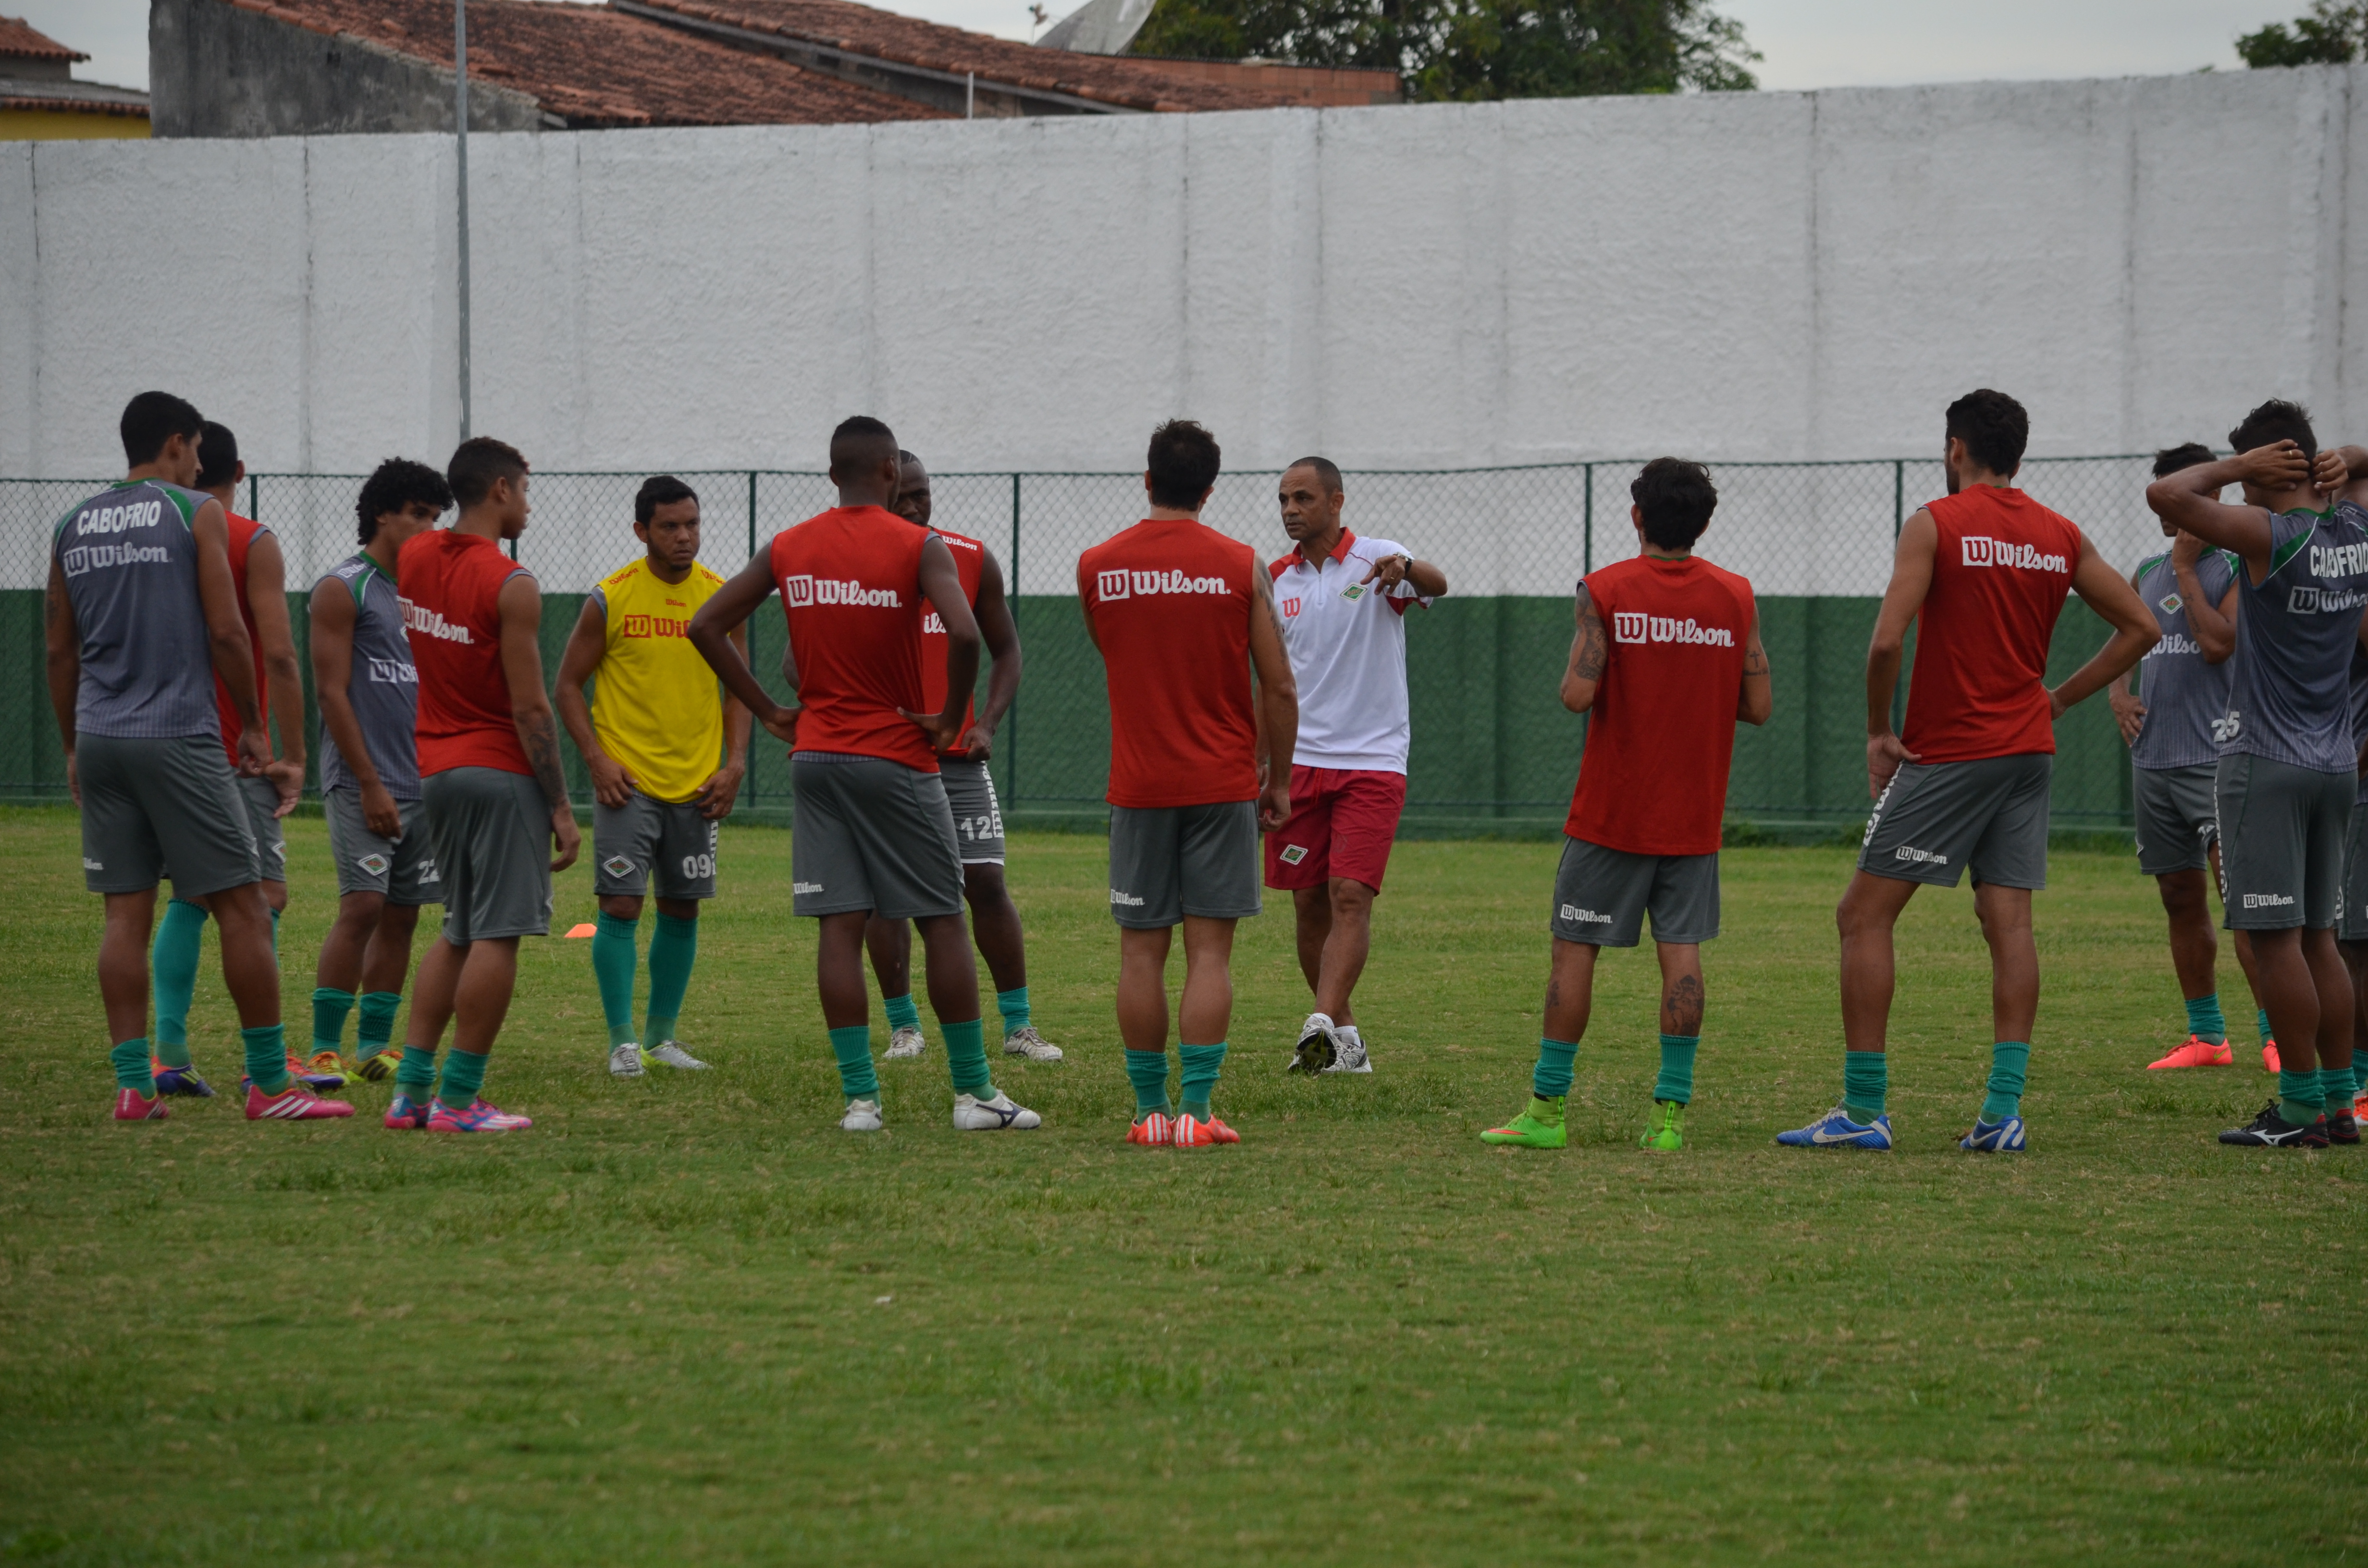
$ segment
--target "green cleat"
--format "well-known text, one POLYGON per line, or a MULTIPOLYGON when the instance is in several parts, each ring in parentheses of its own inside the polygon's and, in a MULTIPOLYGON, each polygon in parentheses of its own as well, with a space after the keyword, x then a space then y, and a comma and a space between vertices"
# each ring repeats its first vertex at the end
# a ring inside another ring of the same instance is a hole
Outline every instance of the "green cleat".
POLYGON ((1656 1100, 1650 1124, 1639 1142, 1639 1148, 1651 1152, 1676 1152, 1683 1147, 1682 1122, 1686 1106, 1679 1102, 1656 1100))
POLYGON ((1565 1098, 1561 1096, 1548 1099, 1533 1096, 1528 1108, 1504 1126, 1488 1130, 1480 1134, 1484 1142, 1543 1149, 1560 1149, 1565 1147, 1566 1134, 1564 1118, 1565 1098))

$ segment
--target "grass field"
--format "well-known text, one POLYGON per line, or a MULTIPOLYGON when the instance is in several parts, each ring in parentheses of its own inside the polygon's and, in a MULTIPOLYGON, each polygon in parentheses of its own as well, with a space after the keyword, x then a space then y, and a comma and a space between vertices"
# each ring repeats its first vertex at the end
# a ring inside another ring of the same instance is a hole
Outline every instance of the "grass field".
MULTIPOLYGON (((1033 1135, 952 1133, 942 1051, 884 1067, 890 1132, 846 1136, 811 983, 812 926, 789 917, 787 834, 730 829, 684 1029, 715 1073, 612 1083, 584 943, 531 942, 487 1092, 538 1124, 513 1139, 438 1140, 380 1130, 383 1089, 359 1085, 349 1124, 247 1126, 225 1096, 156 1126, 116 1127, 93 977, 99 902, 82 893, 70 813, 1 812, 7 1047, 0 1055, 0 1560, 95 1562, 1499 1563, 1825 1560, 2013 1562, 2333 1561, 2368 1556, 2358 1295, 2368 1154, 2222 1151, 2211 1138, 2267 1096, 2259 1066, 2164 1077, 2141 1071, 2180 1023, 2153 894, 2124 857, 2058 855, 2037 916, 2046 979, 2022 1158, 1957 1153, 1987 1061, 1987 971, 1964 891, 1920 896, 1904 926, 1890 1156, 1779 1151, 1769 1138, 1830 1104, 1839 1082, 1831 908, 1850 865, 1841 850, 1730 851, 1690 1148, 1673 1158, 1636 1152, 1655 1059, 1650 955, 1609 958, 1563 1153, 1489 1149, 1474 1135, 1520 1105, 1537 1032, 1552 845, 1401 845, 1360 1005, 1377 1074, 1307 1084, 1280 1072, 1306 998, 1290 958, 1287 903, 1244 927, 1233 1052, 1218 1101, 1245 1143, 1202 1155, 1132 1150, 1109 993, 1116 958, 1096 840, 1033 835, 1013 846, 1039 1020, 1068 1062, 997 1067, 998 1081, 1047 1119, 1033 1135)), ((321 823, 292 823, 287 993, 297 1020, 332 899, 321 823)), ((235 1036, 209 942, 191 1037, 219 1085, 235 1081, 235 1036)), ((562 879, 559 916, 591 918, 588 869, 562 879)))

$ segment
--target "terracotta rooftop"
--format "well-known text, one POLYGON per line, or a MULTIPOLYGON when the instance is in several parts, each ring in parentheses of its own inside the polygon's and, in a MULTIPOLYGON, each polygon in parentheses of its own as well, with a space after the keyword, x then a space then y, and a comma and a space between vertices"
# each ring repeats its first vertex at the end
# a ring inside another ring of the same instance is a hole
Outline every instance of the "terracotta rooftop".
POLYGON ((1044 49, 908 17, 848 0, 628 0, 634 9, 790 39, 959 77, 974 72, 981 83, 1001 83, 1139 111, 1256 109, 1305 102, 1300 93, 1185 77, 1117 57, 1044 49))
MULTIPOLYGON (((945 118, 942 112, 916 102, 807 70, 769 55, 720 44, 602 6, 533 0, 472 0, 468 11, 470 77, 533 97, 546 111, 579 127, 871 122, 945 118)), ((455 61, 451 0, 226 0, 229 5, 314 32, 354 37, 450 70, 455 61)))
POLYGON ((88 54, 74 51, 40 32, 23 19, 0 15, 0 60, 25 59, 70 63, 88 60, 88 54))

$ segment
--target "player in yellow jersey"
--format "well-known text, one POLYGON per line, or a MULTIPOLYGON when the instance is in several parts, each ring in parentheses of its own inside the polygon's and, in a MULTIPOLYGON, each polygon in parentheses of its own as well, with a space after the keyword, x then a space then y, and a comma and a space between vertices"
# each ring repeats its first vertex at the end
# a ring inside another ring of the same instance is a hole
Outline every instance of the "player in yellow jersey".
MULTIPOLYGON (((645 480, 634 500, 634 532, 647 554, 606 577, 586 600, 560 665, 556 698, 559 712, 592 774, 596 796, 594 857, 599 911, 591 953, 609 1034, 609 1071, 620 1079, 642 1076, 644 1058, 681 1069, 704 1068, 674 1036, 696 953, 699 903, 714 895, 718 822, 729 813, 745 775, 751 721, 746 708, 722 691, 712 670, 685 635, 689 619, 724 579, 696 560, 700 536, 699 502, 693 489, 671 474, 645 480), (637 931, 644 893, 654 880, 658 915, 649 951, 650 983, 644 1028, 637 1038, 632 1025, 637 931), (588 707, 584 689, 588 679, 596 687, 588 707)), ((732 635, 746 658, 745 631, 732 635)))

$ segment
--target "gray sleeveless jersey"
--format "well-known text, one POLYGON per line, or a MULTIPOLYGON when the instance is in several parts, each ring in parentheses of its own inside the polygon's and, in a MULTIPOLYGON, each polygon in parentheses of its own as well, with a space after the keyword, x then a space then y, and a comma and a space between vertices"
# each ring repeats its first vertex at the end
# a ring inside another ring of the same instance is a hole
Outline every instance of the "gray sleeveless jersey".
MULTIPOLYGON (((417 678, 395 585, 368 554, 357 553, 324 576, 320 584, 337 583, 353 594, 356 608, 347 692, 370 761, 390 795, 400 801, 421 800, 415 731, 417 678)), ((322 790, 359 787, 325 724, 322 731, 322 790)))
POLYGON ((2325 514, 2302 510, 2272 515, 2271 566, 2259 586, 2239 570, 2240 603, 2230 708, 2224 721, 2222 752, 2250 755, 2323 773, 2354 773, 2350 673, 2363 608, 2368 607, 2368 512, 2345 500, 2325 514))
MULTIPOLYGON (((2139 694, 2147 710, 2132 753, 2134 765, 2152 770, 2213 765, 2221 748, 2213 731, 2229 710, 2233 660, 2210 665, 2193 633, 2168 551, 2143 562, 2135 574, 2136 590, 2157 619, 2162 636, 2139 664, 2139 694)), ((2200 587, 2214 608, 2226 597, 2240 563, 2233 554, 2214 549, 2202 553, 2195 569, 2200 587)))
MULTIPOLYGON (((2368 653, 2362 653, 2355 644, 2350 670, 2351 694, 2351 733, 2355 749, 2368 744, 2368 653)), ((2355 801, 2368 801, 2368 775, 2363 777, 2355 801)))
POLYGON ((120 738, 219 737, 211 644, 200 597, 192 520, 210 497, 159 481, 125 481, 84 502, 56 525, 51 551, 62 570, 80 639, 80 682, 76 710, 76 733, 120 738))

